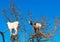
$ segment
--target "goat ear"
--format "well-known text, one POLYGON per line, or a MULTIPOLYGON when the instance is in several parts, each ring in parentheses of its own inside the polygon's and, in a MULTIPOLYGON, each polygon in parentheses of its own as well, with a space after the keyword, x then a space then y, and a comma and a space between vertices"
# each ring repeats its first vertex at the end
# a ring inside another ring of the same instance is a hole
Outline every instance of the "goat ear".
POLYGON ((18 23, 20 22, 16 21, 17 24, 20 24, 18 23))
POLYGON ((30 24, 30 21, 27 22, 30 24))
POLYGON ((9 22, 6 23, 9 24, 9 22))

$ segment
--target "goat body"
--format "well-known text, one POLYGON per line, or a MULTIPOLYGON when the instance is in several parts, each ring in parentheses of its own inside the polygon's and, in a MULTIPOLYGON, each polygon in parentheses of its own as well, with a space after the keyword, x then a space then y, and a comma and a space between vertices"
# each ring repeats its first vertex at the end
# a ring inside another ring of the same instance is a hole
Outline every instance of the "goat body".
POLYGON ((9 22, 7 23, 8 25, 8 27, 10 31, 11 34, 13 30, 17 30, 16 31, 13 35, 17 35, 18 29, 19 24, 18 26, 19 22, 17 21, 13 22, 9 22))
POLYGON ((33 28, 35 32, 36 32, 38 28, 38 32, 42 26, 40 23, 34 23, 36 24, 32 23, 32 21, 28 21, 30 25, 32 25, 33 28))

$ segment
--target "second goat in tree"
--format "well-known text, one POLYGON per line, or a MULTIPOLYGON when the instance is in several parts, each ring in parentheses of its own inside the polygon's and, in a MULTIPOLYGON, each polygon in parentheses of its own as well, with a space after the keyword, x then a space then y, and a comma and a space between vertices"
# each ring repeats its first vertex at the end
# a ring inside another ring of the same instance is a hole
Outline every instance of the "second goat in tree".
POLYGON ((40 23, 32 23, 32 21, 29 21, 29 24, 32 25, 32 26, 33 27, 35 34, 38 28, 38 32, 42 26, 40 23))

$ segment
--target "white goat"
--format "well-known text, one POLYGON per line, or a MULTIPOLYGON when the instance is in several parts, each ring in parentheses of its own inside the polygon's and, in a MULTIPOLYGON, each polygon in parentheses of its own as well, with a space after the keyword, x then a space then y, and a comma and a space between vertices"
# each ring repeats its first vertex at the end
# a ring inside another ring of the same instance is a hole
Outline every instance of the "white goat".
POLYGON ((17 21, 13 22, 7 22, 9 30, 10 30, 10 32, 11 34, 13 30, 17 31, 14 33, 13 34, 13 35, 17 35, 18 29, 19 24, 18 26, 19 22, 17 21))

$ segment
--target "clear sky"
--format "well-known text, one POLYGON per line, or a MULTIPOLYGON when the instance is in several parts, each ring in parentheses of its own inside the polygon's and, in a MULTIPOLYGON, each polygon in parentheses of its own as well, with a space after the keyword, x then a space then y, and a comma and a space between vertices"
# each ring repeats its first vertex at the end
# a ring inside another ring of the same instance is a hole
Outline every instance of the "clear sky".
MULTIPOLYGON (((60 0, 14 0, 15 4, 16 2, 17 8, 19 8, 21 12, 25 15, 27 14, 28 10, 30 10, 32 12, 33 16, 33 17, 37 18, 41 18, 39 17, 44 15, 47 16, 50 20, 51 21, 53 21, 53 17, 55 16, 59 16, 60 18, 60 0)), ((0 0, 0 31, 4 32, 3 31, 7 28, 8 28, 6 22, 6 18, 2 17, 2 11, 1 13, 2 8, 4 8, 8 11, 6 11, 8 14, 9 6, 9 5, 11 1, 9 0, 0 0)), ((8 30, 4 35, 5 37, 5 42, 11 42, 9 35, 10 37, 9 33, 10 34, 8 30)), ((55 36, 56 41, 54 42, 60 42, 60 35, 56 35, 58 36, 55 36)), ((27 22, 26 24, 26 28, 28 28, 29 28, 27 22)), ((0 42, 2 41, 1 36, 0 34, 0 40, 1 38, 0 42)), ((22 40, 20 41, 22 42, 23 38, 21 37, 22 40)), ((53 22, 50 23, 52 24, 53 22)), ((26 29, 28 30, 30 29, 26 29)), ((32 31, 31 29, 30 31, 32 31)), ((28 36, 27 35, 27 37, 28 37, 28 36)))

